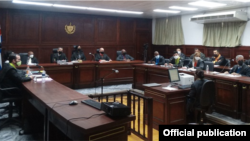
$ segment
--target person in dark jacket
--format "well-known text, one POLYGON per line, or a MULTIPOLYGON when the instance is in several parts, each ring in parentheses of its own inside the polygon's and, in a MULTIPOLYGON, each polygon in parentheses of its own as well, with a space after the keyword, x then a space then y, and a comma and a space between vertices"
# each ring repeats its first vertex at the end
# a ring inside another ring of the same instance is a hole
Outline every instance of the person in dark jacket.
POLYGON ((54 54, 52 60, 54 61, 52 62, 57 62, 59 60, 66 61, 67 63, 68 60, 66 56, 63 52, 63 48, 61 47, 59 47, 57 51, 59 52, 54 54))
POLYGON ((195 68, 195 69, 199 68, 203 70, 205 69, 205 65, 203 60, 202 60, 200 56, 200 52, 196 52, 194 55, 194 59, 193 57, 192 62, 191 60, 187 66, 189 68, 195 68))
POLYGON ((86 58, 82 50, 81 51, 81 46, 78 45, 75 49, 75 50, 72 55, 71 57, 71 61, 78 60, 86 60, 86 58))
POLYGON ((185 54, 182 53, 180 48, 177 48, 176 50, 179 55, 181 58, 182 59, 184 60, 186 58, 185 54))
POLYGON ((151 59, 150 62, 155 64, 156 65, 164 65, 165 63, 165 58, 163 56, 159 55, 159 53, 160 52, 156 51, 154 53, 154 58, 151 59))
POLYGON ((96 53, 95 56, 95 60, 101 62, 112 61, 108 55, 106 53, 105 55, 104 48, 100 48, 99 51, 99 53, 96 53))
POLYGON ((24 56, 22 59, 21 57, 22 61, 21 59, 22 63, 23 64, 30 64, 34 63, 38 64, 39 63, 36 57, 34 57, 34 53, 31 51, 29 51, 28 54, 28 56, 24 56))
MULTIPOLYGON (((9 57, 9 64, 5 64, 5 66, 1 72, 0 75, 0 82, 1 88, 5 88, 16 87, 21 89, 22 87, 22 82, 31 81, 29 80, 33 79, 33 76, 25 77, 25 75, 22 75, 18 74, 17 67, 21 65, 21 63, 20 56, 16 54, 12 53, 9 57)), ((11 90, 7 92, 11 94, 15 94, 16 89, 15 91, 11 90)))
POLYGON ((208 80, 204 79, 204 74, 203 70, 199 69, 196 69, 196 71, 194 75, 196 79, 196 81, 191 85, 191 89, 188 95, 187 96, 187 100, 186 111, 188 118, 188 120, 193 120, 194 118, 194 111, 195 107, 199 107, 200 105, 200 95, 202 87, 204 83, 205 82, 208 80))
POLYGON ((180 57, 177 51, 174 51, 173 56, 174 57, 170 60, 170 64, 168 64, 174 67, 183 67, 184 60, 180 57))
POLYGON ((215 50, 213 51, 214 55, 212 58, 212 60, 215 66, 216 65, 225 66, 227 64, 227 60, 224 58, 226 57, 224 57, 220 54, 218 50, 215 50))
POLYGON ((239 74, 243 76, 247 76, 250 77, 250 68, 245 64, 244 63, 244 59, 243 55, 237 55, 236 57, 236 61, 238 64, 233 66, 233 67, 229 72, 227 71, 224 73, 229 73, 235 75, 239 75, 239 74))
POLYGON ((123 53, 119 55, 116 60, 119 61, 132 61, 135 59, 128 54, 127 53, 125 49, 123 49, 120 51, 123 53))
POLYGON ((195 47, 194 52, 195 50, 194 54, 191 55, 190 58, 191 59, 195 58, 194 57, 194 55, 196 52, 199 52, 201 57, 199 57, 203 60, 207 59, 206 58, 205 55, 201 52, 200 51, 197 47, 196 49, 195 47))

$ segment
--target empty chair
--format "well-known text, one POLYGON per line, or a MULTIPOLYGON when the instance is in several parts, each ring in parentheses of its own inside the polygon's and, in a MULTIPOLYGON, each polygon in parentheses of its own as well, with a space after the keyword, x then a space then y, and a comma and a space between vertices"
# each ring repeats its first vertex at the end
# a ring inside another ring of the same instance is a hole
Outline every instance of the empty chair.
POLYGON ((211 61, 212 63, 212 59, 208 57, 207 57, 203 60, 206 61, 211 61))
POLYGON ((165 63, 169 63, 170 61, 170 59, 165 59, 165 63))
MULTIPOLYGON (((20 57, 22 62, 25 62, 24 60, 28 58, 28 53, 19 53, 20 57)), ((24 63, 22 63, 22 64, 23 64, 24 63)))
POLYGON ((122 54, 122 51, 117 51, 117 57, 122 54))
POLYGON ((192 59, 184 59, 183 66, 191 67, 192 66, 191 62, 192 64, 192 59))
POLYGON ((51 63, 54 63, 53 56, 56 52, 57 53, 58 48, 53 48, 51 56, 51 63))
POLYGON ((229 66, 231 66, 230 59, 226 59, 227 63, 226 67, 227 66, 231 67, 229 66))

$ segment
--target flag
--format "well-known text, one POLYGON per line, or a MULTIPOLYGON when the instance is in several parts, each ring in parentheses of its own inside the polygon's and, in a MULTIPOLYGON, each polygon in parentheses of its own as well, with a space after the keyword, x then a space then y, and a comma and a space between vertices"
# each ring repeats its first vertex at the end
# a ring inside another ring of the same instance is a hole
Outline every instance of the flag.
POLYGON ((1 55, 2 49, 2 37, 1 28, 1 24, 0 27, 0 71, 2 68, 2 59, 1 55))

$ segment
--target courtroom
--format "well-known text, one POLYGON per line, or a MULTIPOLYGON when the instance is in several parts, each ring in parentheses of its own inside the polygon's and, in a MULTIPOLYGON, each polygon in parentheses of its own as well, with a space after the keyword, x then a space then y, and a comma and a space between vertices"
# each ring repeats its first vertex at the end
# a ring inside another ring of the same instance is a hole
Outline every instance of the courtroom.
MULTIPOLYGON (((248 23, 250 15, 250 0, 164 0, 160 1, 152 0, 75 0, 5 0, 0 2, 0 141, 36 141, 40 140, 49 141, 159 141, 164 132, 175 130, 182 131, 193 136, 194 132, 200 131, 205 137, 209 130, 216 132, 215 136, 220 136, 220 131, 224 134, 223 125, 250 125, 250 23, 248 23), (204 125, 216 125, 216 129, 212 126, 201 126, 204 125)), ((246 136, 248 131, 238 130, 239 128, 230 128, 226 130, 241 132, 246 136)))

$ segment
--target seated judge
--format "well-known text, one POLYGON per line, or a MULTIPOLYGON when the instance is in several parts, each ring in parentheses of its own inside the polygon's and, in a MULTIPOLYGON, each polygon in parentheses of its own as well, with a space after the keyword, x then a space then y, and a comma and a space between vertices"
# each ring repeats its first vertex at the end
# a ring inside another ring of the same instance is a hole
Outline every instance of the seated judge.
POLYGON ((85 56, 82 50, 81 51, 81 46, 78 45, 73 53, 71 57, 71 61, 77 60, 78 61, 86 60, 85 56))
POLYGON ((204 70, 205 69, 205 65, 203 60, 201 59, 200 52, 196 52, 194 55, 194 59, 193 57, 192 61, 190 61, 188 65, 187 66, 187 67, 192 68, 199 69, 197 68, 204 70))
POLYGON ((159 53, 160 52, 156 51, 154 53, 154 57, 155 58, 151 59, 151 62, 153 62, 157 65, 164 65, 165 63, 165 58, 163 56, 159 55, 159 53))
POLYGON ((95 60, 101 62, 112 61, 108 55, 104 53, 104 48, 100 48, 99 51, 99 53, 96 53, 95 56, 95 60))
POLYGON ((237 65, 232 66, 234 67, 228 72, 229 71, 224 72, 227 73, 235 75, 239 75, 246 76, 250 77, 250 68, 245 64, 244 63, 244 59, 243 55, 237 55, 236 58, 237 65))
POLYGON ((65 61, 67 62, 67 58, 65 54, 63 52, 63 48, 61 47, 59 47, 57 51, 57 52, 59 52, 54 54, 52 60, 53 58, 53 62, 57 62, 58 60, 65 61))
POLYGON ((173 66, 174 67, 182 67, 183 65, 184 60, 180 57, 177 51, 174 51, 173 55, 173 59, 171 56, 172 59, 169 60, 169 65, 173 66))
POLYGON ((194 52, 195 50, 194 54, 193 53, 190 57, 190 59, 192 59, 194 58, 194 55, 197 51, 198 53, 199 51, 201 59, 204 60, 205 60, 206 56, 205 58, 205 55, 201 52, 200 51, 197 47, 196 49, 195 47, 194 52))
POLYGON ((195 71, 194 76, 196 80, 191 86, 191 89, 188 95, 187 96, 187 104, 186 108, 187 116, 188 121, 192 121, 195 117, 194 112, 195 112, 194 110, 195 108, 200 106, 200 95, 202 87, 204 83, 205 82, 208 80, 204 79, 204 72, 200 69, 196 69, 196 73, 195 71))
POLYGON ((226 57, 224 57, 220 54, 218 50, 215 50, 213 51, 214 55, 212 58, 212 60, 215 66, 216 65, 225 66, 227 64, 227 60, 224 58, 226 57))
POLYGON ((120 51, 123 53, 119 55, 116 60, 119 61, 132 61, 135 59, 128 54, 127 53, 125 49, 123 49, 120 51))
POLYGON ((34 53, 31 51, 29 51, 28 54, 28 56, 23 57, 25 58, 21 58, 22 60, 22 64, 29 64, 27 65, 35 63, 38 64, 39 63, 36 57, 34 57, 34 53))

